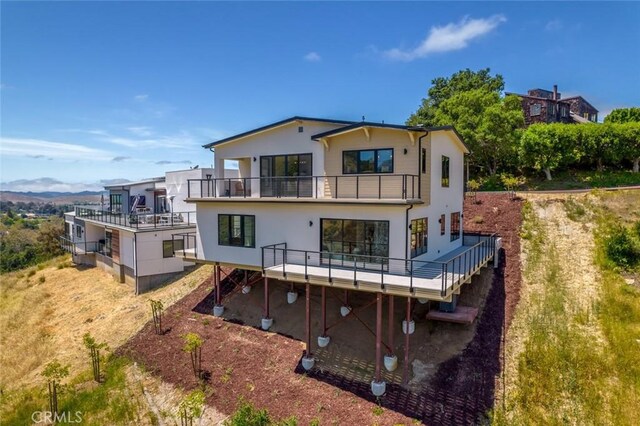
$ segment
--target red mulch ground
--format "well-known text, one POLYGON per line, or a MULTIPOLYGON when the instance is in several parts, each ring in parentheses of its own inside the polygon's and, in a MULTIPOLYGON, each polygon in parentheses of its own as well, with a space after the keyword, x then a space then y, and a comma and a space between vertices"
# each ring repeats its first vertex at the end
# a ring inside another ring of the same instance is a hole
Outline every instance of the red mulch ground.
POLYGON ((379 401, 385 409, 382 415, 374 415, 376 402, 370 391, 370 384, 351 381, 331 373, 318 371, 305 375, 299 363, 303 348, 302 343, 288 337, 262 331, 253 327, 224 321, 207 314, 210 310, 212 283, 208 280, 180 301, 166 310, 163 325, 169 331, 163 335, 155 335, 152 322, 148 324, 119 351, 130 356, 167 381, 187 389, 195 388, 197 383, 192 372, 188 355, 182 351, 182 336, 188 332, 198 332, 205 340, 202 356, 207 379, 213 391, 207 402, 224 413, 233 413, 241 397, 268 411, 274 418, 296 417, 302 426, 317 417, 324 424, 410 424, 415 417, 427 424, 477 424, 493 406, 496 380, 500 373, 503 334, 513 316, 521 285, 519 228, 522 220, 521 212, 522 202, 500 194, 480 194, 476 205, 467 199, 464 211, 465 231, 497 232, 503 239, 502 267, 495 271, 492 287, 474 338, 461 354, 441 364, 433 379, 420 393, 411 392, 397 385, 387 385, 387 394, 379 401), (477 223, 480 215, 484 223, 477 223))

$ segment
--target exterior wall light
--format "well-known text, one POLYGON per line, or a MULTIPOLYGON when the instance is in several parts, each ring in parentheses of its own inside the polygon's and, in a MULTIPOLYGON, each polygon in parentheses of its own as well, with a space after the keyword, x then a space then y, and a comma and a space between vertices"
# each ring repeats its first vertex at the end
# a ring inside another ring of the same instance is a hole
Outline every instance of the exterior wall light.
POLYGON ((309 221, 309 226, 312 227, 313 225, 313 221, 309 221))
POLYGON ((408 151, 407 148, 404 148, 403 152, 405 156, 406 154, 407 156, 408 151))
POLYGON ((253 157, 253 162, 256 162, 257 160, 257 158, 255 157, 253 157))

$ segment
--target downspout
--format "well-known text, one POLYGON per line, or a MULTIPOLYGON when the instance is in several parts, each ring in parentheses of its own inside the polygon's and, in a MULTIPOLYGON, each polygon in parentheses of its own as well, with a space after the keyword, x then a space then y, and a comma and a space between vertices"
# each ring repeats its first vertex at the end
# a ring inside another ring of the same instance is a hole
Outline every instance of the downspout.
POLYGON ((424 130, 425 133, 421 136, 419 137, 418 142, 418 194, 418 198, 422 200, 421 194, 421 190, 422 168, 422 139, 428 135, 430 133, 426 130, 424 130))
POLYGON ((134 266, 135 288, 135 294, 137 295, 141 293, 139 293, 138 282, 138 278, 137 257, 137 232, 134 232, 133 248, 134 262, 134 266))
POLYGON ((405 214, 405 259, 408 259, 409 233, 409 210, 410 210, 415 206, 412 204, 406 209, 405 214))

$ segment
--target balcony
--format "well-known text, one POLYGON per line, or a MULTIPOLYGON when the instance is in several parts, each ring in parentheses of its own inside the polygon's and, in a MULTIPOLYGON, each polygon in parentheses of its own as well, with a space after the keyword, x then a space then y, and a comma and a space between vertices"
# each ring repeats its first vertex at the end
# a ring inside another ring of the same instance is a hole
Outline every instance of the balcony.
POLYGON ((377 174, 371 175, 311 176, 287 177, 214 178, 210 179, 194 179, 188 180, 188 199, 267 199, 274 198, 297 199, 337 200, 412 200, 420 198, 418 192, 418 175, 393 175, 377 174))
POLYGON ((459 288, 495 256, 497 244, 496 235, 465 234, 462 246, 433 261, 428 261, 301 250, 289 249, 285 243, 262 247, 262 267, 264 276, 276 279, 342 288, 422 298, 441 301, 450 301, 453 294, 459 292, 459 288))
POLYGON ((84 241, 80 241, 76 242, 66 237, 59 237, 60 247, 65 251, 71 254, 75 255, 92 254, 97 252, 101 252, 102 247, 100 243, 95 241, 91 242, 84 241))
POLYGON ((178 227, 189 227, 196 225, 196 212, 152 213, 129 214, 119 213, 114 213, 104 210, 82 207, 75 207, 75 217, 108 224, 126 227, 136 229, 152 229, 178 227))

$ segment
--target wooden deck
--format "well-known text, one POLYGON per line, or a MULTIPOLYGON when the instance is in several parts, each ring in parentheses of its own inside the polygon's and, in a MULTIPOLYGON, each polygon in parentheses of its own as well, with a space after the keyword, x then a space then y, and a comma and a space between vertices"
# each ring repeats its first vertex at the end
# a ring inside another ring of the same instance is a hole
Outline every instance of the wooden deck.
POLYGON ((309 264, 305 265, 300 262, 293 262, 281 263, 265 268, 264 273, 265 277, 288 281, 313 284, 345 289, 349 289, 420 298, 438 301, 445 301, 450 302, 453 294, 458 293, 461 286, 466 282, 493 258, 493 253, 486 247, 475 247, 475 253, 478 257, 473 262, 471 257, 467 257, 465 261, 455 262, 446 266, 446 273, 443 273, 444 268, 436 262, 447 263, 469 251, 474 247, 462 246, 425 265, 413 272, 413 277, 406 271, 357 270, 347 267, 339 267, 320 264, 313 265, 309 264))

